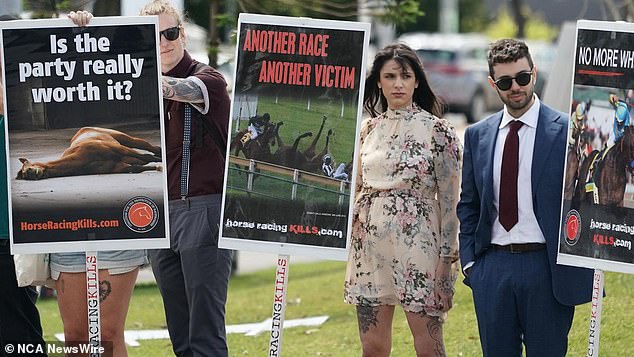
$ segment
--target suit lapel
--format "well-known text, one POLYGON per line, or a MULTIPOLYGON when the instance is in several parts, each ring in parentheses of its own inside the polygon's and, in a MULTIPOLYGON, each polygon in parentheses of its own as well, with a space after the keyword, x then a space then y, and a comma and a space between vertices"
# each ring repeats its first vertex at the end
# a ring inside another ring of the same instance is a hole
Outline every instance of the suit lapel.
POLYGON ((534 147, 531 178, 531 184, 533 192, 536 192, 537 187, 542 176, 542 172, 547 164, 555 165, 558 163, 549 161, 549 155, 552 149, 553 144, 557 136, 564 127, 556 121, 560 115, 541 104, 536 133, 534 147))
POLYGON ((482 129, 482 132, 486 134, 481 137, 482 150, 481 155, 483 155, 481 162, 484 163, 481 173, 483 178, 483 196, 484 204, 488 209, 490 217, 494 217, 496 215, 493 200, 493 165, 495 146, 498 133, 498 129, 502 118, 502 110, 494 115, 491 119, 486 121, 486 127, 482 129))

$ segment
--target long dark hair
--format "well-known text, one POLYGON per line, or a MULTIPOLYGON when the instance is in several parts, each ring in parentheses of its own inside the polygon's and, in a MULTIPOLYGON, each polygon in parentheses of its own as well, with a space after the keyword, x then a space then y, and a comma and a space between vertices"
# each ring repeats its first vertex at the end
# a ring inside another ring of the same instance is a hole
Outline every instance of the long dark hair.
POLYGON ((387 100, 378 86, 380 75, 380 71, 387 62, 392 59, 401 65, 403 70, 408 67, 412 69, 418 82, 418 87, 414 89, 413 98, 413 102, 423 109, 438 117, 443 115, 445 107, 443 102, 435 95, 428 82, 424 72, 422 63, 414 51, 406 45, 401 43, 395 43, 387 46, 378 52, 374 59, 372 67, 365 83, 364 108, 374 117, 387 110, 388 107, 387 100), (377 104, 380 104, 381 112, 377 112, 377 104))

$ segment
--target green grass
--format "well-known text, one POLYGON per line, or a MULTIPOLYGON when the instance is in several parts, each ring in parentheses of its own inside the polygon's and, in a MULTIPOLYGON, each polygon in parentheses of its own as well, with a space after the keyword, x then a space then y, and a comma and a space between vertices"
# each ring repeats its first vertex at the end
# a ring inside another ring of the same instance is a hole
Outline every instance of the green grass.
MULTIPOLYGON (((345 262, 319 262, 306 264, 291 264, 289 271, 288 303, 285 318, 292 319, 322 315, 329 315, 329 320, 320 327, 298 327, 284 330, 282 345, 282 356, 320 356, 347 357, 360 356, 360 351, 354 307, 343 303, 343 282, 345 271, 345 262)), ((603 301, 603 316, 601 330, 600 357, 620 357, 631 356, 634 349, 634 300, 631 296, 631 288, 634 284, 634 276, 607 272, 606 277, 606 287, 608 295, 603 301)), ((270 317, 272 309, 274 281, 274 269, 267 269, 260 272, 233 277, 230 282, 227 310, 227 324, 260 322, 270 317)), ((470 290, 458 281, 454 304, 444 328, 446 348, 449 356, 475 357, 480 355, 477 329, 470 290)), ((155 285, 142 285, 135 289, 126 325, 127 330, 154 329, 166 328, 161 299, 155 285)), ((568 356, 586 356, 590 305, 586 304, 578 307, 571 333, 568 356)), ((230 356, 265 356, 269 338, 267 333, 255 337, 233 334, 228 335, 230 356)), ((393 328, 393 356, 414 356, 411 336, 402 311, 397 308, 393 328)), ((47 341, 53 339, 52 334, 63 331, 55 299, 49 299, 38 302, 47 341)), ((141 340, 141 347, 128 347, 129 356, 173 356, 169 340, 141 340)))

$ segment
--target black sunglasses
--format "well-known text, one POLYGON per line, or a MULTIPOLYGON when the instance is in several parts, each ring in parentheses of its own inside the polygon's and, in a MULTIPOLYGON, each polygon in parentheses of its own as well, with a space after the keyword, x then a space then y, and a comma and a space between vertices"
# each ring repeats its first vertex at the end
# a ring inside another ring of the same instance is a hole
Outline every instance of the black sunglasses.
POLYGON ((177 26, 169 28, 159 32, 159 41, 161 35, 165 37, 166 40, 170 41, 174 41, 179 38, 180 34, 180 30, 181 26, 177 26))
POLYGON ((519 72, 515 77, 503 77, 495 81, 494 83, 499 90, 505 91, 509 90, 512 86, 512 82, 514 79, 519 86, 524 86, 530 83, 532 76, 532 68, 531 70, 519 72))

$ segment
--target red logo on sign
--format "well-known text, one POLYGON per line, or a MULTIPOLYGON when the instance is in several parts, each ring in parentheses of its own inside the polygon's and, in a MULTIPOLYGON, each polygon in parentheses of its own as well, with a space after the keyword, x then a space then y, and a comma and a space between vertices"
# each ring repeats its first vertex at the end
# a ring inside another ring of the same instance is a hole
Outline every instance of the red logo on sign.
POLYGON ((140 197, 135 197, 131 199, 125 204, 123 212, 123 220, 127 227, 133 231, 140 233, 150 232, 158 223, 159 213, 158 206, 149 197, 140 197))
POLYGON ((566 239, 566 243, 571 246, 576 244, 579 240, 581 229, 581 221, 579 213, 575 209, 568 212, 566 219, 565 229, 566 239))
POLYGON ((137 227, 142 228, 148 226, 152 221, 154 217, 153 211, 151 207, 147 203, 143 202, 137 202, 131 206, 128 215, 130 222, 137 227))

